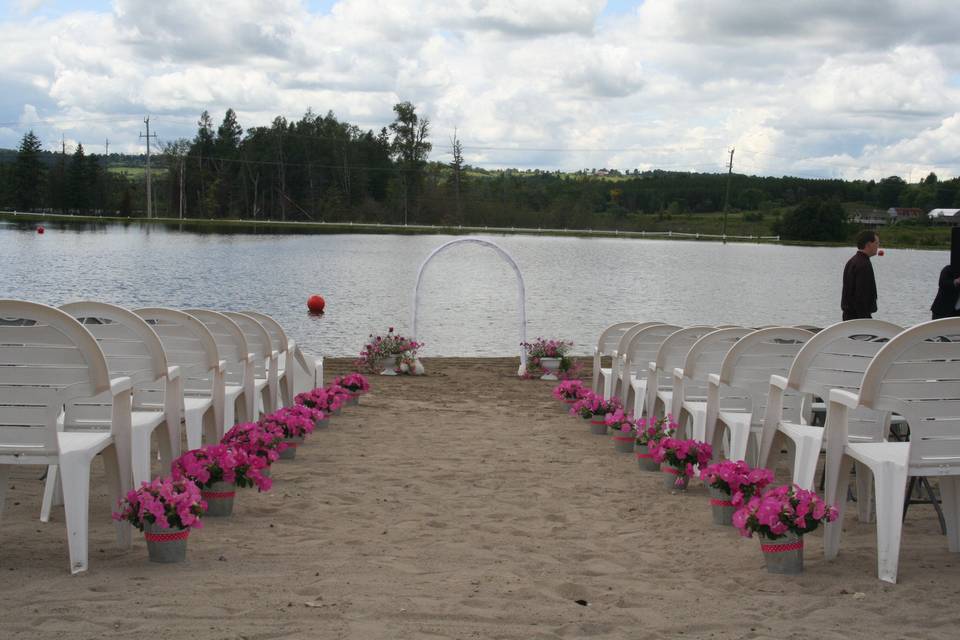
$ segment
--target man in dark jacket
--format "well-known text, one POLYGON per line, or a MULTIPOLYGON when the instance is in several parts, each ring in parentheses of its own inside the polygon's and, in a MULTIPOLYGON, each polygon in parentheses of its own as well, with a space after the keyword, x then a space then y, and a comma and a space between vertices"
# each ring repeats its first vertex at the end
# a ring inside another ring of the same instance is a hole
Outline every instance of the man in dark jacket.
POLYGON ((938 292, 931 307, 932 319, 960 316, 960 227, 954 227, 952 231, 951 246, 951 263, 942 269, 938 282, 938 292))
POLYGON ((878 253, 879 247, 879 235, 873 230, 863 230, 857 236, 857 253, 846 263, 843 273, 843 281, 841 302, 842 316, 843 320, 866 318, 871 318, 873 313, 877 311, 877 292, 874 274, 870 258, 878 253))

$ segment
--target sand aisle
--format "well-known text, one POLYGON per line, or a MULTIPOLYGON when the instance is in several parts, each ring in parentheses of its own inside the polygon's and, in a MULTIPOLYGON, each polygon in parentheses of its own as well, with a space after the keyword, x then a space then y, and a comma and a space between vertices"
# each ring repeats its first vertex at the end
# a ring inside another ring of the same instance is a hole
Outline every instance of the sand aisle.
MULTIPOLYGON (((276 464, 272 493, 241 492, 233 518, 212 520, 191 536, 188 565, 149 564, 141 535, 129 552, 114 548, 99 463, 94 466, 90 571, 70 577, 61 508, 49 525, 37 520, 42 489, 38 467, 15 470, 0 531, 0 638, 141 638, 160 639, 378 638, 956 638, 960 633, 960 559, 949 553, 928 505, 912 507, 905 530, 898 586, 876 580, 874 526, 857 523, 850 508, 841 557, 829 565, 822 558, 821 532, 808 537, 805 574, 797 579, 767 575, 756 540, 741 540, 732 529, 711 526, 706 494, 699 481, 686 496, 666 493, 657 474, 640 473, 631 456, 615 453, 609 438, 591 435, 579 421, 563 415, 546 382, 517 380, 515 359, 428 359, 425 378, 372 378, 373 392, 308 440, 294 461, 276 464)), ((348 361, 328 362, 328 377, 347 371, 348 361)))

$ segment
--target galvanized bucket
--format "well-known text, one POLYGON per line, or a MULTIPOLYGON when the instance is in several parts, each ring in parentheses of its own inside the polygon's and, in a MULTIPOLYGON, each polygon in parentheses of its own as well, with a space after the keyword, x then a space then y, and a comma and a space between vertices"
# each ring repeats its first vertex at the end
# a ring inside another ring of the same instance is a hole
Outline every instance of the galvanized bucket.
POLYGON ((612 438, 615 451, 623 453, 630 453, 634 451, 635 436, 632 431, 625 432, 618 430, 612 430, 612 438))
POLYGON ((351 392, 346 404, 349 406, 355 406, 359 405, 360 401, 360 397, 361 393, 357 392, 351 392))
POLYGON ((314 421, 314 426, 317 430, 321 429, 325 429, 329 427, 330 421, 329 417, 326 417, 326 413, 323 419, 314 421))
POLYGON ((220 481, 214 483, 208 488, 201 488, 201 495, 208 505, 204 515, 212 517, 226 517, 232 515, 235 496, 235 484, 220 481))
POLYGON ((660 464, 653 459, 653 455, 650 453, 648 444, 636 444, 635 442, 634 450, 640 471, 650 471, 655 472, 660 470, 660 464))
POLYGON ((304 436, 292 438, 284 438, 283 441, 288 447, 279 453, 279 460, 290 460, 295 459, 297 449, 304 441, 304 436))
POLYGON ((783 537, 768 541, 761 541, 761 549, 765 557, 767 572, 785 575, 797 575, 803 573, 803 537, 789 532, 783 537))
POLYGON ((590 428, 592 434, 601 435, 607 435, 607 427, 605 420, 603 416, 594 416, 590 418, 590 428))
POLYGON ((712 487, 708 487, 712 512, 713 524, 720 525, 732 526, 732 519, 733 515, 736 510, 731 501, 731 493, 712 487))
POLYGON ((662 464, 660 468, 663 473, 663 481, 665 489, 672 491, 686 491, 690 477, 680 473, 680 471, 669 465, 662 464))
POLYGON ((148 554, 150 562, 167 563, 176 563, 186 561, 187 543, 190 529, 176 529, 162 528, 150 523, 144 523, 144 533, 148 550, 148 554))

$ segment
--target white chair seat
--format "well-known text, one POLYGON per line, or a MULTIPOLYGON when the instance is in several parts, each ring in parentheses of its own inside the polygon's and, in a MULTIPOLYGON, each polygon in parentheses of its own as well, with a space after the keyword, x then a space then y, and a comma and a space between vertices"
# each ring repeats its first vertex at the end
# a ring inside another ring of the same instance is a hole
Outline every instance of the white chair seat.
POLYGON ((78 452, 89 452, 91 458, 98 453, 111 444, 114 439, 108 429, 107 431, 101 431, 62 432, 58 433, 58 442, 61 454, 64 455, 74 454, 78 452))
POLYGON ((705 440, 705 430, 706 410, 707 404, 705 400, 684 400, 682 403, 682 409, 688 413, 692 424, 690 429, 685 433, 688 433, 690 438, 701 441, 705 440))

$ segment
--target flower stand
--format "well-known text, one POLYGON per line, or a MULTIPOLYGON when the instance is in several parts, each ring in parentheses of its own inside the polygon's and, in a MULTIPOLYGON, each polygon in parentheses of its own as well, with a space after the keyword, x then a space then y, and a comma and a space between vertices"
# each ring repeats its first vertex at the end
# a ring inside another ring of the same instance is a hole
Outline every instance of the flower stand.
POLYGON ((540 378, 541 380, 552 381, 557 381, 558 379, 557 373, 559 369, 561 359, 552 357, 542 357, 540 360, 540 366, 544 369, 544 373, 540 378))
POLYGON ((598 416, 594 415, 589 419, 591 432, 592 434, 601 435, 607 435, 607 427, 604 416, 598 416))
POLYGON ((161 528, 151 523, 144 523, 144 533, 148 550, 148 557, 151 562, 166 563, 176 563, 186 561, 187 543, 190 529, 173 529, 161 528))
POLYGON ((683 474, 677 469, 669 465, 664 464, 660 467, 663 474, 663 481, 665 489, 672 491, 686 491, 690 480, 689 476, 683 474))
POLYGON ((383 367, 379 375, 390 376, 394 376, 398 375, 397 370, 397 356, 395 355, 384 357, 379 365, 383 367))
POLYGON ((803 573, 803 538, 791 532, 782 537, 772 540, 761 542, 761 549, 765 557, 767 572, 785 575, 797 575, 803 573))
POLYGON ((224 481, 219 481, 213 483, 209 488, 201 488, 201 495, 203 500, 207 502, 207 509, 204 513, 205 516, 216 517, 226 517, 232 515, 235 496, 235 485, 224 481))
POLYGON ((302 436, 298 437, 292 438, 284 438, 283 441, 288 446, 279 455, 279 460, 291 460, 295 459, 297 449, 306 439, 302 436))
POLYGON ((622 453, 630 453, 634 451, 635 436, 632 431, 626 432, 619 430, 614 430, 611 432, 615 451, 622 453))
POLYGON ((649 448, 648 444, 635 444, 634 447, 635 456, 637 460, 639 468, 642 471, 655 472, 660 470, 660 465, 653 459, 653 455, 649 452, 649 448))
POLYGON ((712 512, 713 524, 719 525, 732 526, 732 518, 736 509, 731 501, 731 496, 728 492, 712 487, 708 487, 712 512))

